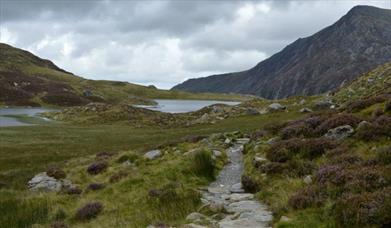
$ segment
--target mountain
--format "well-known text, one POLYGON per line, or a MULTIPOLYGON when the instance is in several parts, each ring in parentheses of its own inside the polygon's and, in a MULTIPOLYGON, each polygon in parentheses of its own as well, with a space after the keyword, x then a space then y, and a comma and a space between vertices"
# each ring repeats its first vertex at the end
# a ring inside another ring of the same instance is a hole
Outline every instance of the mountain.
POLYGON ((203 78, 191 79, 174 87, 173 90, 179 90, 197 92, 209 92, 250 94, 272 99, 283 98, 296 95, 313 95, 336 89, 345 83, 350 82, 361 74, 391 60, 391 10, 384 9, 368 6, 356 6, 334 24, 306 38, 300 38, 269 58, 259 63, 254 67, 246 71, 211 76, 203 78))
POLYGON ((179 98, 188 99, 211 99, 234 100, 249 99, 242 96, 232 95, 208 94, 195 94, 183 92, 163 90, 157 89, 153 86, 143 86, 125 82, 100 80, 90 80, 77 76, 58 67, 54 63, 49 60, 42 59, 27 51, 16 48, 4 43, 0 43, 0 105, 19 106, 73 106, 84 105, 92 102, 136 104, 151 104, 155 101, 149 100, 154 98, 169 99, 179 98))

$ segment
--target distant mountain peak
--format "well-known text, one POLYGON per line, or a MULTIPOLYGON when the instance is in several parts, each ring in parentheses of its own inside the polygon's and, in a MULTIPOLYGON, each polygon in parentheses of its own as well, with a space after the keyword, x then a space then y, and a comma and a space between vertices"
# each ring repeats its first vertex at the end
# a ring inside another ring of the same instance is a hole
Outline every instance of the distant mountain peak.
POLYGON ((359 5, 354 7, 344 16, 336 22, 311 36, 299 39, 288 45, 281 51, 266 59, 247 71, 217 75, 186 81, 172 89, 196 92, 214 92, 252 94, 267 98, 275 99, 298 95, 313 95, 336 89, 344 82, 348 82, 379 65, 391 61, 391 10, 359 5))

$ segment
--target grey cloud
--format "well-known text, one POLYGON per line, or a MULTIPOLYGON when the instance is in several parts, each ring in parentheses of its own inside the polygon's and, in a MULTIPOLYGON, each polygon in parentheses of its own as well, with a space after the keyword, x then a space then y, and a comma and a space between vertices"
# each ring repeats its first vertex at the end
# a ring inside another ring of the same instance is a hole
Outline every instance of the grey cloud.
POLYGON ((85 0, 0 0, 0 39, 20 48, 28 49, 39 56, 53 60, 57 65, 82 76, 95 79, 111 79, 146 84, 154 84, 167 88, 190 77, 206 76, 210 74, 243 70, 253 66, 264 58, 273 54, 298 38, 308 36, 333 23, 355 5, 364 4, 387 7, 388 1, 275 1, 165 1, 85 0), (249 12, 248 18, 241 22, 237 11, 246 6, 255 6, 261 3, 269 7, 270 11, 249 12))

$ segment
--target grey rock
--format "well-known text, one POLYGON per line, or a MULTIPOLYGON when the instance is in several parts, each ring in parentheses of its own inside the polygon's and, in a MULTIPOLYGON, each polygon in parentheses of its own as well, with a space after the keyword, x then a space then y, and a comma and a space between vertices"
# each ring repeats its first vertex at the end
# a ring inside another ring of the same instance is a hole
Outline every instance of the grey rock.
POLYGON ((309 108, 302 108, 301 110, 300 108, 300 113, 309 113, 314 112, 309 108))
POLYGON ((28 183, 28 188, 32 191, 41 191, 39 190, 46 191, 52 191, 56 192, 60 191, 63 187, 72 187, 72 183, 68 180, 64 179, 65 180, 58 180, 54 178, 47 175, 45 171, 34 176, 28 183))
POLYGON ((230 202, 235 202, 247 200, 251 200, 254 199, 254 195, 250 193, 234 193, 230 195, 229 196, 228 198, 230 202))
POLYGON ((259 111, 253 108, 249 108, 246 110, 246 114, 249 115, 258 115, 261 113, 259 111))
POLYGON ((308 184, 308 185, 312 183, 312 176, 310 175, 308 175, 303 179, 304 183, 308 184))
POLYGON ((272 137, 274 138, 271 138, 265 142, 270 145, 271 145, 279 141, 280 139, 277 137, 272 137))
POLYGON ((237 140, 236 138, 236 143, 244 145, 245 144, 249 143, 251 139, 249 138, 238 138, 237 140))
POLYGON ((348 137, 354 133, 354 130, 352 126, 348 125, 343 125, 329 130, 324 136, 327 138, 335 140, 340 140, 344 139, 348 137))
POLYGON ((333 104, 333 102, 329 100, 322 100, 315 102, 315 105, 314 105, 317 110, 330 109, 330 108, 333 104))
POLYGON ((273 103, 268 106, 270 110, 276 110, 274 111, 281 110, 285 110, 286 108, 286 106, 284 106, 279 103, 273 103))
POLYGON ((231 139, 227 138, 226 138, 224 142, 226 144, 230 144, 231 143, 231 139))
POLYGON ((218 157, 222 156, 222 152, 218 150, 213 150, 213 156, 218 157))
POLYGON ((246 200, 248 201, 241 201, 232 203, 227 206, 226 207, 227 212, 232 213, 241 212, 239 213, 245 212, 249 212, 261 209, 261 205, 259 202, 251 200, 246 200))
POLYGON ((288 222, 292 220, 292 219, 286 216, 281 216, 280 220, 278 221, 283 222, 288 222))
POLYGON ((197 212, 194 212, 190 214, 186 217, 186 220, 190 221, 194 221, 204 219, 206 216, 202 214, 197 212))
POLYGON ((199 224, 189 223, 191 224, 186 224, 180 227, 183 228, 208 228, 206 226, 198 225, 199 224))
POLYGON ((306 100, 305 99, 301 99, 299 103, 300 105, 304 105, 306 102, 306 100))
POLYGON ((153 160, 161 156, 162 154, 163 153, 159 150, 154 150, 150 151, 144 154, 144 158, 151 160, 153 160))
POLYGON ((244 192, 243 187, 242 189, 242 185, 241 183, 237 183, 233 185, 232 185, 230 189, 230 192, 235 193, 240 193, 244 192))
POLYGON ((371 126, 371 123, 370 123, 366 121, 361 121, 357 126, 356 130, 358 130, 356 131, 362 130, 366 128, 371 126))

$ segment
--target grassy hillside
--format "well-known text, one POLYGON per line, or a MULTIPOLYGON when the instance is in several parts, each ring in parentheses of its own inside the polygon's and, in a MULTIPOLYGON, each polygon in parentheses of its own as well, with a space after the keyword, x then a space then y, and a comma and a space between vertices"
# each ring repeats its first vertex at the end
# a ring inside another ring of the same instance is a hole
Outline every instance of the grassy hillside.
POLYGON ((207 99, 230 100, 244 100, 249 99, 243 96, 224 94, 210 94, 204 93, 200 94, 183 92, 162 90, 152 87, 148 87, 125 82, 97 80, 88 80, 65 71, 55 66, 52 62, 40 58, 26 51, 12 47, 6 44, 0 44, 0 105, 31 106, 67 106, 84 105, 91 102, 119 103, 132 104, 149 104, 153 103, 150 99, 156 98, 165 99, 207 99))

